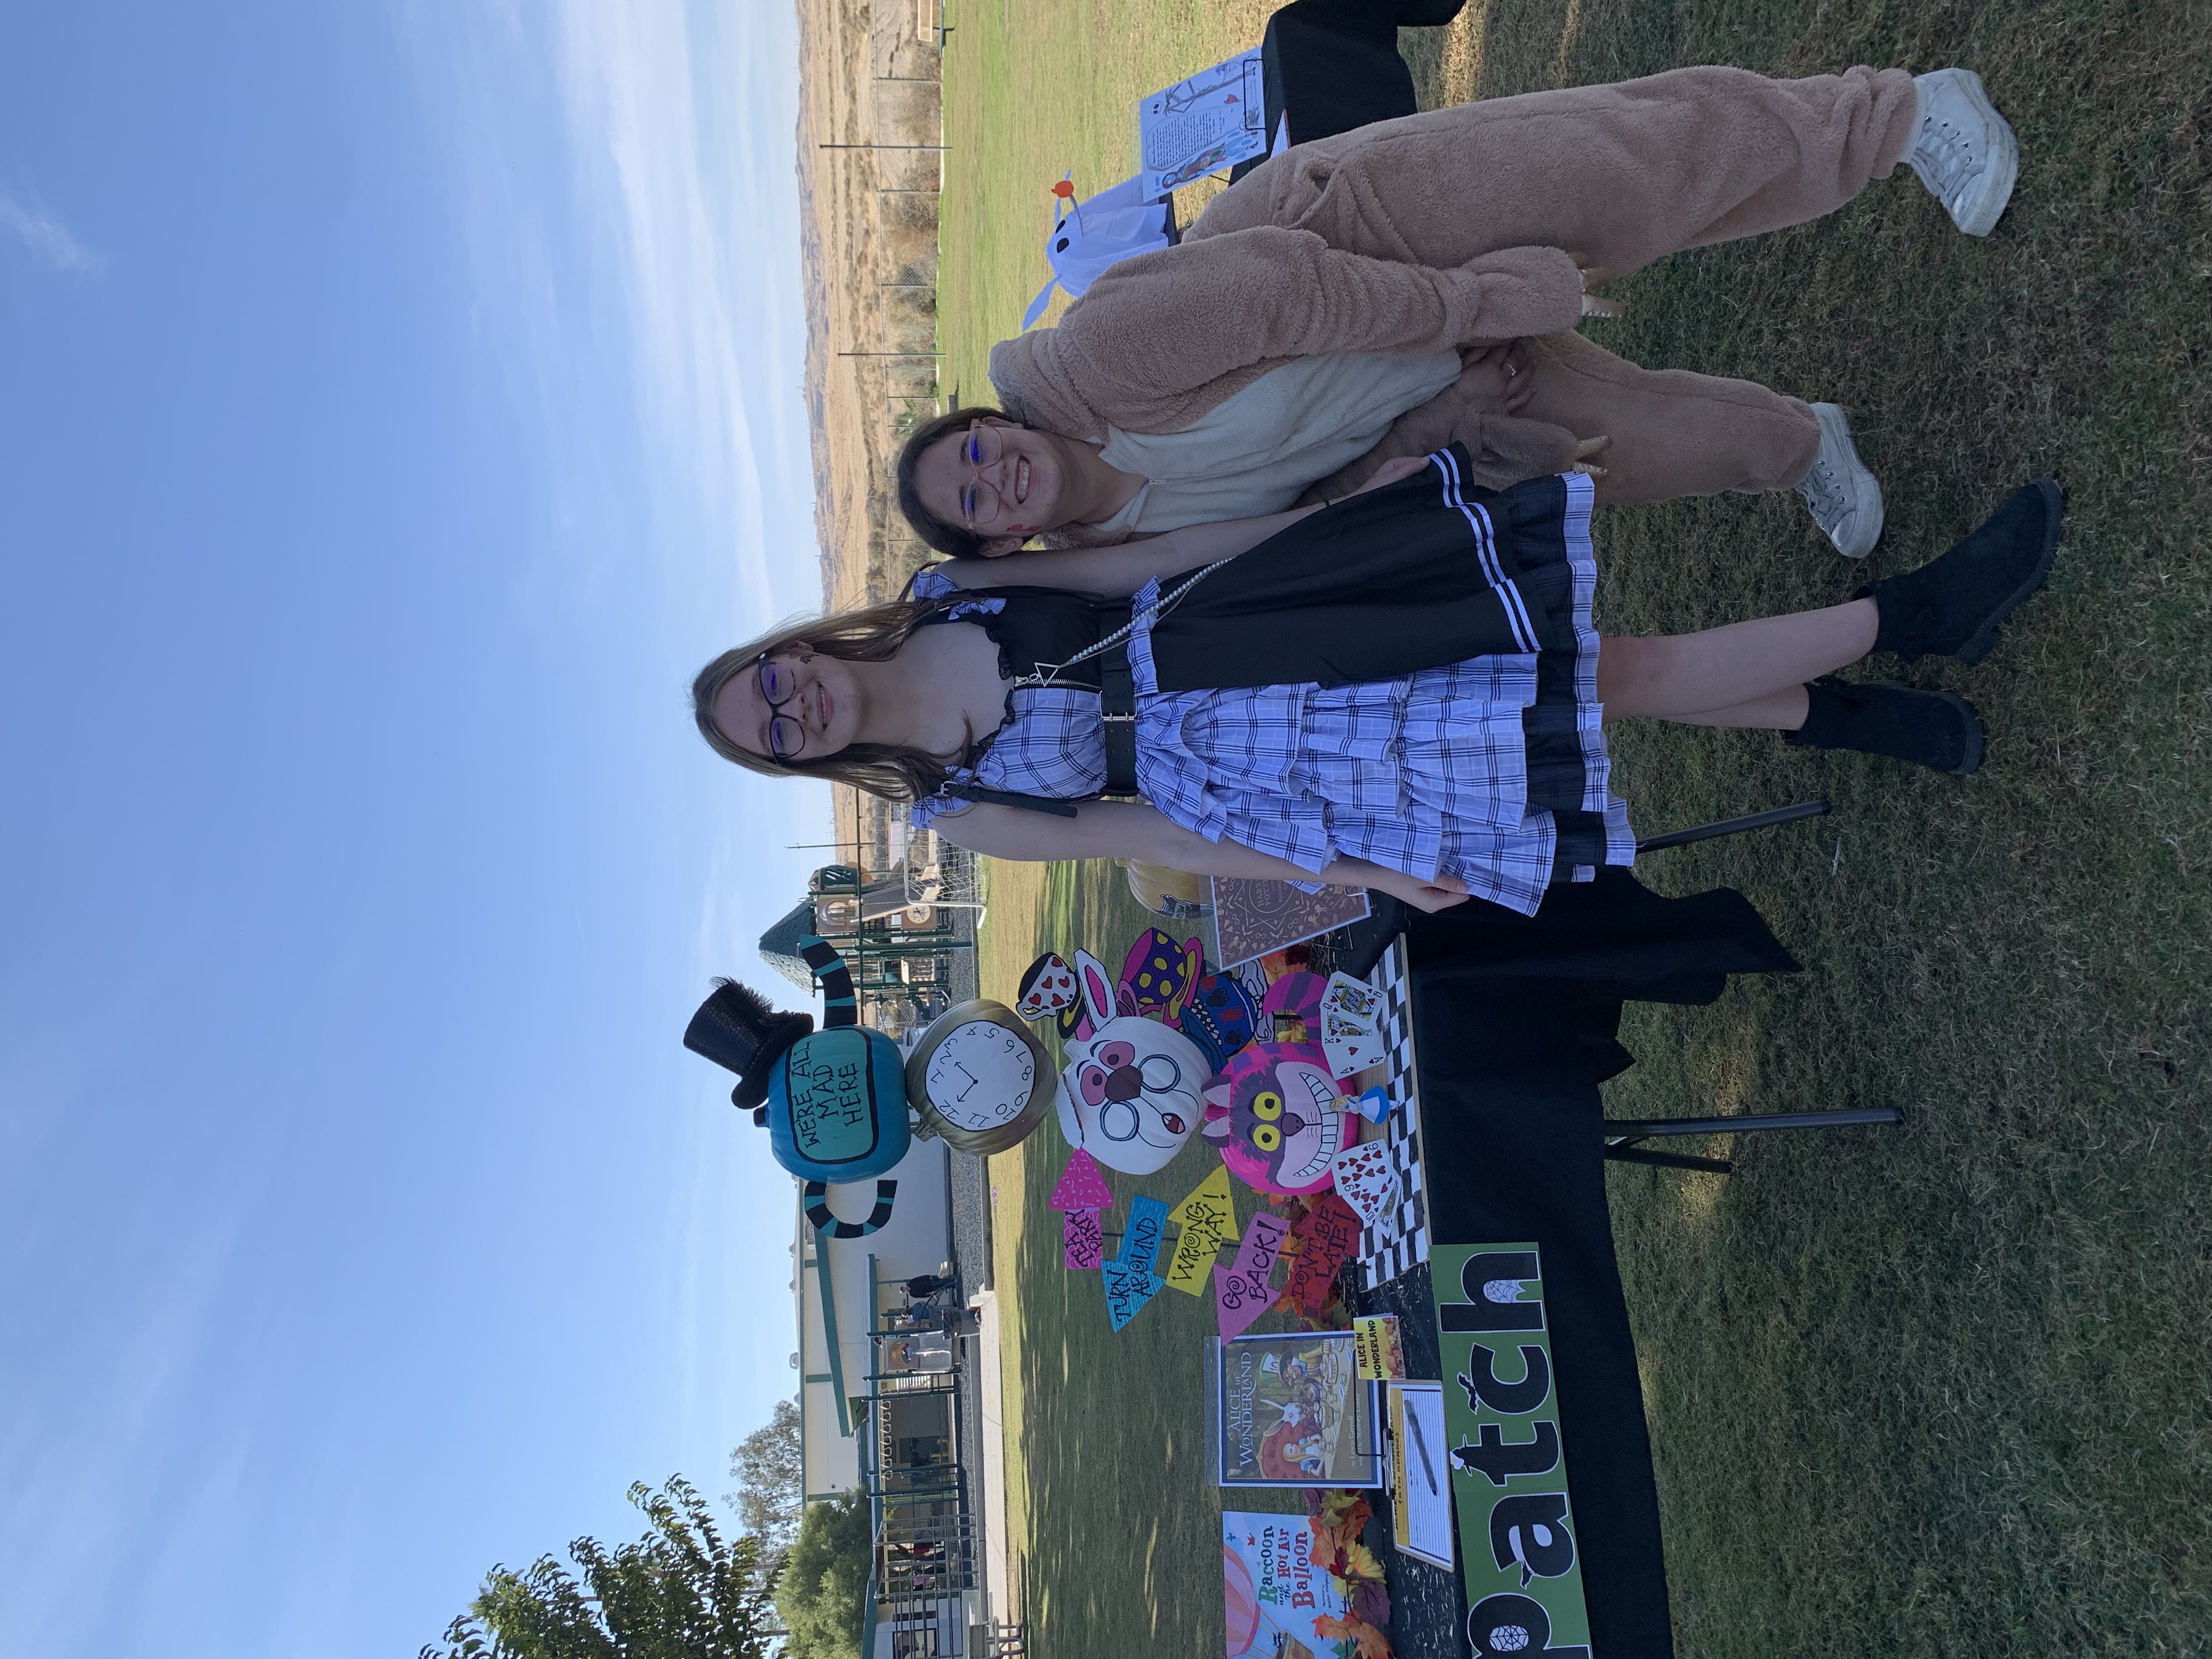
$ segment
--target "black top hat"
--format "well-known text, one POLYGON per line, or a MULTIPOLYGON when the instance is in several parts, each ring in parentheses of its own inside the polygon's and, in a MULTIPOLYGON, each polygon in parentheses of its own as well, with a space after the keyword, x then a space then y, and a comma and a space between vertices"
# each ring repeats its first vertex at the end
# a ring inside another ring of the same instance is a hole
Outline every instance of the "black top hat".
POLYGON ((724 978, 693 1016, 683 1037, 685 1047, 738 1074, 741 1080, 732 1094, 732 1103, 741 1109, 757 1108, 765 1101, 772 1065, 797 1039, 811 1032, 815 1024, 811 1014, 775 1012, 761 995, 743 985, 724 978))

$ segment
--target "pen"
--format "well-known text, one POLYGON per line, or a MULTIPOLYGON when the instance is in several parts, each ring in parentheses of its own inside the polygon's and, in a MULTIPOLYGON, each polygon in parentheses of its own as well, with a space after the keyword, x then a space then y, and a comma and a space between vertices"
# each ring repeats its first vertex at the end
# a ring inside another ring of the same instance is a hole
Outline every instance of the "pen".
POLYGON ((1411 1403, 1408 1400, 1405 1418, 1421 1459, 1425 1478, 1431 1493, 1434 1496, 1437 1490, 1431 1459, 1419 1419, 1410 1408, 1411 1403))

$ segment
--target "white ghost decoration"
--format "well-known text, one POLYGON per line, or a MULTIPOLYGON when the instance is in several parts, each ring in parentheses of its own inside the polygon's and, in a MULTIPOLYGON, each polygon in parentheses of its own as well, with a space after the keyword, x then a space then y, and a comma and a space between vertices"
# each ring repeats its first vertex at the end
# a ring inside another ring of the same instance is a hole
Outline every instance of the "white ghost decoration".
POLYGON ((1071 204, 1072 191, 1056 194, 1055 223, 1045 247, 1054 274, 1030 304, 1021 322, 1024 331, 1034 325, 1043 313, 1055 286, 1079 298, 1105 270, 1126 258, 1169 246, 1176 240, 1171 200, 1146 201, 1141 175, 1126 179, 1078 204, 1071 204))

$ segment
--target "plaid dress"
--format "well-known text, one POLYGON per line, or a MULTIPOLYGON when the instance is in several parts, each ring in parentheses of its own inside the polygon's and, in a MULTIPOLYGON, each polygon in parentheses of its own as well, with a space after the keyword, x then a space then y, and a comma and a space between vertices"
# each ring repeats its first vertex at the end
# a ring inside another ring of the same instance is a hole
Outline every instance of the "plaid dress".
MULTIPOLYGON (((1473 895, 1532 915, 1552 882, 1593 879, 1597 865, 1632 863, 1635 846, 1625 805, 1613 793, 1595 684, 1598 639, 1590 613, 1596 573, 1587 536, 1591 484, 1582 474, 1535 481, 1479 501, 1457 495, 1448 469, 1442 482, 1449 509, 1482 516, 1478 533, 1487 542, 1498 519, 1520 558, 1519 592, 1572 625, 1552 630, 1571 646, 1482 656, 1391 679, 1346 684, 1291 684, 1231 690, 1160 692, 1149 644, 1157 583, 1132 601, 1139 622, 1127 648, 1137 690, 1137 775, 1146 800, 1170 820, 1212 841, 1231 840, 1318 873, 1337 857, 1360 858, 1427 879, 1443 872, 1464 879, 1473 895)), ((1015 688, 1005 723, 954 782, 1068 799, 1096 794, 1108 775, 1097 695, 1079 688, 1015 688)), ((918 826, 963 804, 932 796, 912 808, 918 826)), ((953 584, 926 570, 915 585, 918 598, 957 593, 953 584)), ((1006 601, 983 599, 957 606, 947 621, 997 610, 1006 601)))

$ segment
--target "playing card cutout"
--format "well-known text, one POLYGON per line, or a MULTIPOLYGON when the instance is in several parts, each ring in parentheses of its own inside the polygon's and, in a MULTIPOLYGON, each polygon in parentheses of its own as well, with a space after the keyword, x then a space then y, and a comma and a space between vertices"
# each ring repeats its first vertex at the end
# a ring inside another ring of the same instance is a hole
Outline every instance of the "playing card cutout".
POLYGON ((1382 1061, 1385 1052, 1381 1039, 1371 1031, 1340 1033, 1324 1028, 1321 1043, 1332 1075, 1341 1082, 1382 1061))
POLYGON ((1047 1206, 1054 1210, 1069 1211, 1111 1209, 1115 1200, 1095 1159, 1088 1152, 1079 1147, 1072 1155, 1063 1174, 1048 1199, 1047 1206))
POLYGON ((1321 1008, 1325 1022, 1333 1018, 1345 1022, 1347 1028, 1370 1033, 1376 1031, 1383 1001, 1382 992, 1340 971, 1331 975, 1321 1000, 1321 1008))
POLYGON ((1380 1226, 1391 1212, 1396 1200, 1397 1180, 1390 1167, 1388 1144, 1376 1139, 1340 1151, 1332 1165, 1334 1191, 1352 1206, 1368 1226, 1380 1226))

